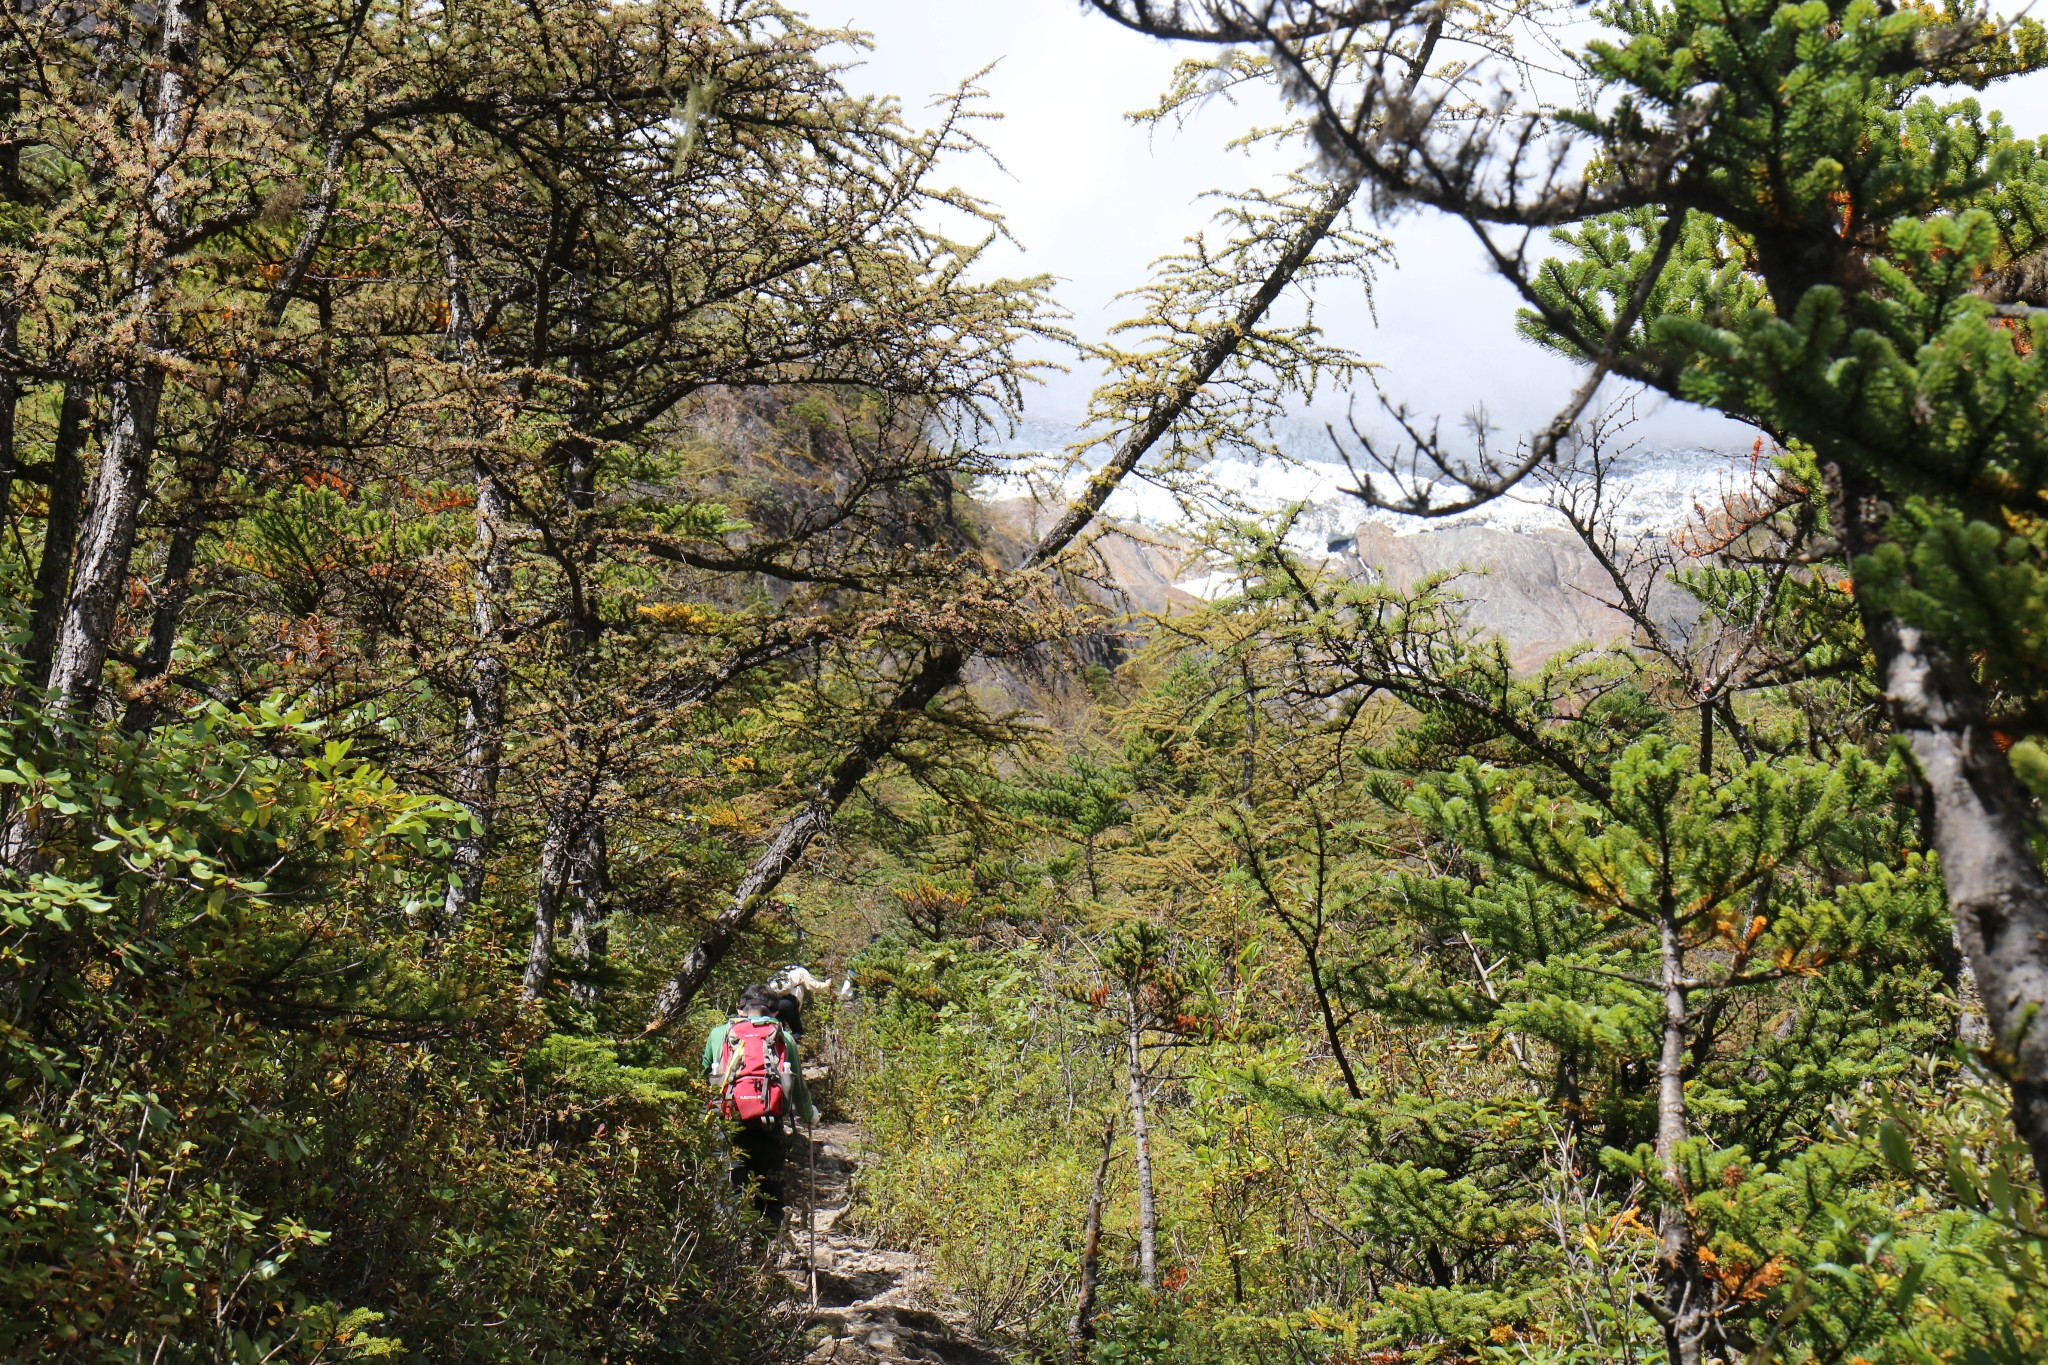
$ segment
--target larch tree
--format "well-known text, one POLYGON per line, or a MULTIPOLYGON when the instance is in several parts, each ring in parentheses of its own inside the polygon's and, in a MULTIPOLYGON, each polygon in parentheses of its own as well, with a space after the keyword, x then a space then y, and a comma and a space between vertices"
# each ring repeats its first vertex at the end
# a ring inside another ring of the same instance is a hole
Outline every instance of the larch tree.
MULTIPOLYGON (((1240 441, 1257 446, 1290 395, 1312 394, 1321 385, 1339 385, 1361 367, 1357 358, 1326 340, 1312 320, 1273 315, 1282 296, 1331 277, 1366 278, 1385 250, 1377 238, 1356 231, 1348 217, 1357 188, 1349 179, 1325 184, 1302 178, 1279 194, 1246 196, 1224 210, 1225 241, 1218 247, 1197 239, 1189 252, 1163 259, 1155 282, 1136 292, 1141 312, 1124 327, 1140 344, 1104 353, 1115 369, 1098 395, 1091 425, 1103 450, 1081 490, 1037 538, 1012 572, 1029 578, 1057 568, 1094 526, 1114 491, 1152 456, 1181 460, 1240 441)), ((843 804, 893 751, 914 740, 924 712, 958 683, 974 652, 946 645, 904 673, 898 689, 819 780, 807 802, 780 822, 725 907, 659 989, 648 1022, 651 1032, 673 1025, 725 954, 843 804)))
POLYGON ((787 774, 848 743, 927 651, 1030 649, 1064 622, 1029 582, 988 573, 962 484, 987 468, 975 437, 1016 405, 1019 335, 1048 326, 1037 283, 975 278, 978 248, 931 227, 934 207, 998 221, 937 177, 973 140, 965 98, 925 131, 840 83, 850 39, 767 4, 175 4, 15 5, 0 23, 0 504, 11 605, 0 948, 8 1169, 33 1169, 32 1218, 9 1222, 0 1349, 291 1357, 390 1346, 373 1323, 461 1355, 736 1359, 779 1349, 773 1329, 722 1341, 726 1309, 679 1309, 695 1293, 753 1312, 760 1299, 693 1174, 706 1161, 676 1072, 623 1059, 602 1034, 611 910, 633 909, 625 975, 694 925, 787 774), (686 1249, 651 1250, 681 1220, 712 1227, 686 1249), (462 1252, 421 1261, 459 1223, 462 1252))

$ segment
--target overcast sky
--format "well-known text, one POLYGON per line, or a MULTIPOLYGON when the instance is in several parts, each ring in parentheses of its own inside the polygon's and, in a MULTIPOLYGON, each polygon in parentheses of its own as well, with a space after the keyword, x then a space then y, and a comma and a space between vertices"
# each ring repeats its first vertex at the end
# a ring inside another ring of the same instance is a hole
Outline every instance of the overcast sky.
MULTIPOLYGON (((1268 184, 1301 157, 1286 152, 1225 152, 1224 145, 1259 113, 1218 102, 1183 130, 1136 128, 1123 115, 1155 101, 1177 60, 1200 49, 1146 40, 1083 10, 1077 0, 810 0, 814 20, 868 30, 876 47, 852 84, 899 97, 914 120, 931 97, 995 62, 981 83, 1005 119, 980 131, 1003 165, 963 161, 953 180, 1000 206, 1023 250, 1001 249, 990 258, 990 270, 1059 276, 1058 295, 1083 337, 1097 338, 1125 312, 1114 295, 1144 280, 1147 264, 1202 224, 1208 213, 1197 200, 1204 190, 1268 184)), ((1323 320, 1340 339, 1384 366, 1384 385, 1414 409, 1457 419, 1480 403, 1504 428, 1528 431, 1543 424, 1573 382, 1574 368, 1515 337, 1513 292, 1487 268, 1465 229, 1437 215, 1417 213, 1383 228, 1395 241, 1398 265, 1383 275, 1376 290, 1377 324, 1359 297, 1320 297, 1323 320)), ((1648 431, 1658 443, 1748 448, 1747 430, 1676 404, 1662 404, 1648 431)), ((1990 100, 2026 131, 2048 129, 2048 83, 2038 79, 2002 88, 1990 100)), ((1037 413, 1056 420, 1077 416, 1093 376, 1080 373, 1052 383, 1032 402, 1037 413)))
MULTIPOLYGON (((991 255, 991 271, 1052 274, 1078 334, 1094 339, 1127 313, 1114 296, 1145 279, 1147 264, 1204 223, 1203 191, 1271 183, 1306 155, 1298 149, 1226 152, 1231 137, 1274 113, 1215 102, 1184 129, 1134 127, 1124 114, 1154 102, 1178 60, 1201 50, 1144 39, 1083 10, 1076 0, 813 0, 813 18, 871 32, 875 51, 850 80, 856 86, 899 96, 915 119, 931 97, 995 62, 981 83, 1004 118, 979 130, 1003 165, 962 161, 952 179, 1001 207, 1022 248, 991 255)), ((1382 228, 1396 243, 1397 266, 1383 274, 1376 289, 1377 323, 1356 291, 1328 291, 1317 299, 1321 319, 1337 338, 1385 367, 1382 382, 1413 409, 1458 419, 1479 403, 1507 430, 1539 428, 1574 383, 1574 368, 1515 337, 1513 292, 1488 270, 1465 228, 1440 216, 1412 214, 1382 228)), ((1676 407, 1655 420, 1656 439, 1675 444, 1749 444, 1750 436, 1718 420, 1676 407)), ((1032 403, 1037 412, 1059 420, 1076 416, 1094 377, 1082 371, 1052 382, 1032 403)))

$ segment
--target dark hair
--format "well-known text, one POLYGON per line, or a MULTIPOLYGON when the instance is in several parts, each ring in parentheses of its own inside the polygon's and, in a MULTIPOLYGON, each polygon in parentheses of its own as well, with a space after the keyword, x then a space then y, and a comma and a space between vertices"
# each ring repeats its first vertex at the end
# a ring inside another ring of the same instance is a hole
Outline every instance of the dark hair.
POLYGON ((743 1014, 771 1014, 775 1012, 776 996, 763 986, 753 985, 746 988, 741 994, 737 1003, 737 1012, 743 1014))
POLYGON ((772 1012, 789 1030, 791 1034, 800 1037, 803 1031, 801 1018, 802 1000, 794 994, 781 994, 773 997, 772 1012))

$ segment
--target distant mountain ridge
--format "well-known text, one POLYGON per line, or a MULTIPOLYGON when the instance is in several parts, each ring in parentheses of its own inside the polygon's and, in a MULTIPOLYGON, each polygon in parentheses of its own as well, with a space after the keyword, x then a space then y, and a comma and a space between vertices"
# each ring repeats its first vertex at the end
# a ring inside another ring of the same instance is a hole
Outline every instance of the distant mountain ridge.
MULTIPOLYGON (((1395 588, 1412 589, 1433 573, 1461 572, 1458 589, 1474 626, 1503 637, 1518 667, 1531 668, 1573 644, 1608 644, 1628 633, 1628 622, 1607 604, 1613 593, 1608 578, 1549 498, 1572 485, 1546 471, 1512 494, 1453 518, 1423 519, 1369 508, 1343 490, 1356 486, 1353 474, 1339 463, 1304 461, 1260 463, 1218 461, 1175 483, 1135 478, 1111 497, 1105 516, 1125 534, 1103 538, 1097 549, 1104 575, 1138 612, 1156 613, 1232 591, 1231 579, 1192 549, 1202 523, 1229 516, 1263 519, 1294 512, 1287 543, 1298 552, 1354 573, 1382 575, 1395 588)), ((1666 540, 1756 485, 1762 472, 1750 458, 1701 449, 1632 451, 1607 463, 1602 475, 1602 522, 1626 539, 1666 540)), ((999 517, 1023 534, 1051 519, 1092 471, 1050 452, 1018 452, 1005 457, 1005 472, 975 490, 999 517)), ((1676 622, 1689 614, 1689 604, 1674 592, 1660 596, 1655 607, 1676 622)))

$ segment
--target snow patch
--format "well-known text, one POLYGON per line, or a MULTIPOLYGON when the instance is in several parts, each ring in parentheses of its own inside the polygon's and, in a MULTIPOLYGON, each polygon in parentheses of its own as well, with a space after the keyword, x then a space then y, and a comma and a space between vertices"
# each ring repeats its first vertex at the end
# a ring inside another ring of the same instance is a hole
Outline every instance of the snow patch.
MULTIPOLYGON (((1112 494, 1104 510, 1108 518, 1153 529, 1189 533, 1226 518, 1270 519, 1289 508, 1298 509, 1285 543, 1299 554, 1320 559, 1351 550, 1358 529, 1367 523, 1390 527, 1399 535, 1474 526, 1521 534, 1569 530, 1568 521, 1551 502, 1587 480, 1583 473, 1540 471, 1515 491, 1478 508, 1447 518, 1425 519, 1372 508, 1345 491, 1357 485, 1352 472, 1340 463, 1303 459, 1262 462, 1224 458, 1191 471, 1166 475, 1134 473, 1112 494)), ((1768 473, 1748 456, 1693 448, 1631 451, 1610 461, 1604 477, 1604 519, 1625 535, 1670 535, 1700 516, 1758 488, 1768 473)), ((1098 466, 1076 463, 1060 451, 1018 451, 1002 457, 1003 472, 980 483, 976 493, 989 499, 1030 498, 1054 507, 1077 497, 1098 466)), ((1232 575, 1211 572, 1173 585, 1204 601, 1236 590, 1232 575)))

